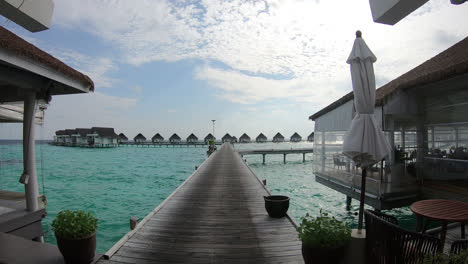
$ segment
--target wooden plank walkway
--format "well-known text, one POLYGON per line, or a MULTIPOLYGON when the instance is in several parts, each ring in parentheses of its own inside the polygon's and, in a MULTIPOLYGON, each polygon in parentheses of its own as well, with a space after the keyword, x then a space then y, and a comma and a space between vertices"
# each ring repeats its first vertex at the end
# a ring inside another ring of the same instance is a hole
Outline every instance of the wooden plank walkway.
POLYGON ((107 254, 111 255, 109 260, 100 260, 100 264, 119 263, 303 263, 301 252, 301 244, 297 237, 294 221, 288 216, 280 219, 269 218, 264 208, 263 196, 268 194, 266 189, 229 143, 224 145, 209 157, 192 176, 137 226, 135 230, 127 234, 128 239, 112 254, 112 249, 107 254))

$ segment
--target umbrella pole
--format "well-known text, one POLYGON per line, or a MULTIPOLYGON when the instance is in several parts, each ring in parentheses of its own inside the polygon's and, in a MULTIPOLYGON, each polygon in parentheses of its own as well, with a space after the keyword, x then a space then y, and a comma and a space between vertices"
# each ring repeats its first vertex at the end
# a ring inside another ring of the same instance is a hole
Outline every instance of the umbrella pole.
POLYGON ((363 226, 363 222, 364 204, 365 195, 366 179, 366 175, 367 173, 366 168, 364 168, 362 169, 361 186, 360 201, 359 216, 358 224, 358 228, 359 234, 361 231, 363 226))

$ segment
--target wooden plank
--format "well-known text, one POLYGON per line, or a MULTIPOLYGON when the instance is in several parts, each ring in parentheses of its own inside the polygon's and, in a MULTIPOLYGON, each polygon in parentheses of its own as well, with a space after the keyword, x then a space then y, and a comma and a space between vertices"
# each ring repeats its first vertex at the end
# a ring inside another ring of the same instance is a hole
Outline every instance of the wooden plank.
POLYGON ((174 193, 134 232, 128 238, 109 260, 118 263, 303 263, 301 252, 301 243, 298 239, 294 221, 289 216, 281 219, 270 218, 265 211, 263 197, 270 194, 260 181, 235 151, 230 144, 225 144, 217 151, 174 193))

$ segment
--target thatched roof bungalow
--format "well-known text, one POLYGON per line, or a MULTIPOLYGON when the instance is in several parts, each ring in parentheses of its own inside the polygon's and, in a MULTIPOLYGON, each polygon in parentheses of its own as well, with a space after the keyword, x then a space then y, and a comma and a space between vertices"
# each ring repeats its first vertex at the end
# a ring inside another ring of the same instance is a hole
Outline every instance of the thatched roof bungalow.
POLYGON ((208 144, 210 140, 216 141, 215 140, 217 139, 210 133, 204 138, 204 142, 207 144, 208 144))
POLYGON ((260 133, 256 138, 256 142, 259 143, 265 143, 267 141, 267 137, 262 133, 260 133))
POLYGON ((198 137, 196 137, 192 132, 187 138, 187 140, 186 138, 187 143, 194 143, 198 142, 198 137))
MULTIPOLYGON (((75 137, 75 144, 80 146, 87 145, 88 143, 88 137, 87 135, 92 133, 92 130, 88 128, 77 128, 75 129, 76 133, 71 137, 75 137)), ((73 143, 73 138, 72 141, 73 143)))
POLYGON ((138 134, 134 137, 134 142, 137 143, 145 143, 146 141, 146 137, 145 137, 140 133, 138 134))
POLYGON ((175 132, 169 139, 169 142, 172 144, 176 144, 180 143, 181 139, 175 132))
POLYGON ((232 138, 229 133, 227 133, 222 137, 222 141, 223 143, 226 142, 231 142, 232 140, 232 138))
POLYGON ((231 143, 237 143, 238 141, 237 137, 236 136, 232 136, 231 139, 231 143))
POLYGON ((160 143, 164 141, 164 138, 158 133, 157 133, 152 137, 151 141, 154 143, 160 143))
POLYGON ((302 137, 296 132, 290 137, 290 142, 298 142, 302 141, 302 137))
POLYGON ((314 132, 313 132, 308 136, 307 141, 312 142, 314 142, 314 132))
POLYGON ((245 133, 244 134, 243 133, 239 139, 239 142, 242 143, 249 143, 251 142, 251 138, 245 133))
POLYGON ((124 133, 120 133, 118 136, 118 142, 121 143, 126 143, 128 142, 128 138, 124 133))
MULTIPOLYGON (((374 185, 367 183, 366 193, 375 198, 366 199, 366 203, 378 209, 387 209, 407 205, 418 199, 454 199, 468 201, 468 196, 458 194, 468 192, 468 188, 457 186, 456 182, 468 180, 468 166, 466 161, 457 159, 454 154, 458 147, 467 152, 466 146, 468 118, 466 114, 468 110, 468 36, 444 51, 377 89, 374 111, 374 118, 387 136, 392 149, 385 162, 375 165, 376 171, 372 177, 386 180, 374 185), (402 154, 409 157, 410 161, 401 159, 402 154)), ((353 103, 354 93, 350 92, 308 118, 315 121, 314 142, 314 154, 314 173, 318 182, 349 195, 347 191, 355 188, 354 182, 361 182, 359 170, 354 170, 355 164, 349 160, 347 166, 337 167, 329 157, 342 147, 344 135, 349 128, 355 112, 353 103), (337 183, 332 185, 330 179, 337 183)))
POLYGON ((88 135, 87 133, 88 140, 88 144, 94 143, 92 144, 108 145, 112 145, 117 144, 118 135, 115 133, 114 128, 102 127, 93 127, 89 130, 91 131, 88 135))
POLYGON ((272 141, 277 143, 282 142, 284 142, 285 139, 284 136, 280 133, 279 132, 274 136, 272 141))

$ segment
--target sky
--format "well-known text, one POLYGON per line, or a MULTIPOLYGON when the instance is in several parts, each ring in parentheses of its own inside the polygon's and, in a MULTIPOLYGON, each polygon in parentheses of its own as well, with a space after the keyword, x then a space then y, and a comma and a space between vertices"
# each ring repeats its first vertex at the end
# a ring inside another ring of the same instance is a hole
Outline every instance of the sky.
MULTIPOLYGON (((396 78, 468 36, 468 4, 452 5, 449 0, 431 0, 392 27, 373 22, 368 0, 315 1, 311 0, 268 0, 264 1, 238 0, 223 1, 213 0, 130 1, 122 0, 56 0, 51 29, 42 32, 31 33, 0 16, 1 25, 74 68, 90 76, 95 84, 95 92, 87 94, 54 96, 45 114, 45 124, 36 130, 36 138, 51 139, 57 129, 99 126, 114 127, 117 133, 124 132, 130 139, 140 132, 148 138, 159 132, 167 139, 173 132, 185 139, 192 132, 200 138, 213 131, 211 120, 215 120, 215 137, 220 138, 226 133, 240 137, 244 132, 255 138, 261 131, 270 139, 278 132, 289 138, 296 131, 305 138, 314 130, 314 124, 308 117, 352 90, 349 66, 346 61, 352 47, 356 30, 361 30, 366 43, 377 57, 375 68, 377 88, 396 78)), ((21 139, 21 124, 0 124, 0 139, 21 139)))

